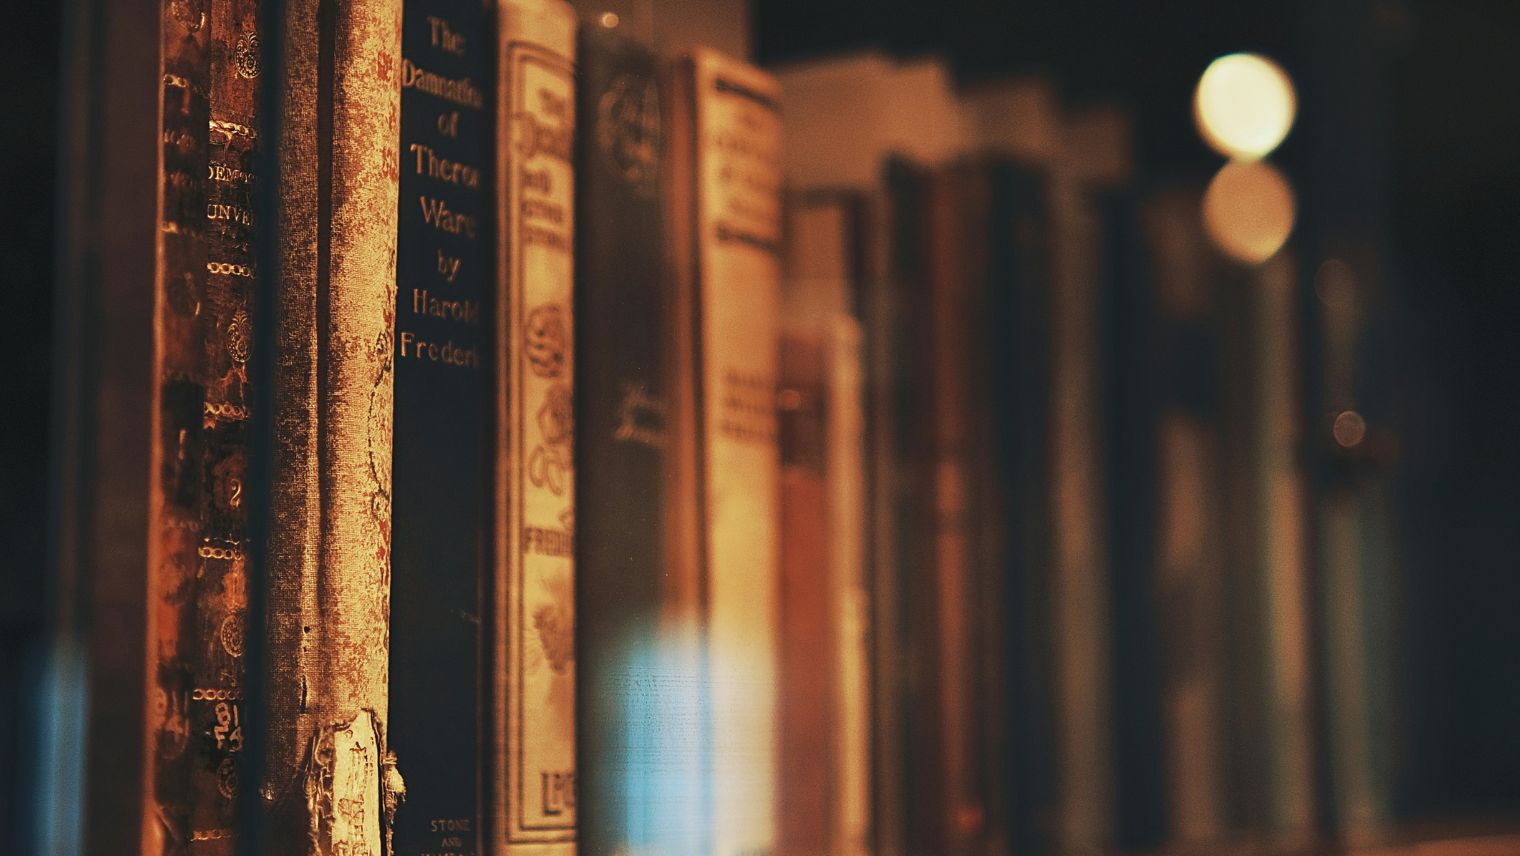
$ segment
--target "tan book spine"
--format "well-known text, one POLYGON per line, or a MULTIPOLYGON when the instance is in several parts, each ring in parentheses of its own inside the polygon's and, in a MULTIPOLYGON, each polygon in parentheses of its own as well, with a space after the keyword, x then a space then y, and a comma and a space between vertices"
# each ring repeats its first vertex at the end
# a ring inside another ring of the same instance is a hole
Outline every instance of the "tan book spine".
POLYGON ((833 609, 831 617, 833 664, 837 688, 832 701, 834 712, 834 808, 830 852, 842 856, 862 856, 871 852, 871 692, 869 651, 871 602, 866 585, 864 368, 862 363, 863 333, 859 322, 847 314, 838 314, 829 320, 826 335, 826 365, 827 411, 825 429, 825 463, 828 492, 829 577, 833 609))
POLYGON ((509 0, 499 7, 496 185, 499 200, 496 335, 496 565, 493 658, 492 814, 491 849, 496 853, 571 854, 576 848, 574 584, 573 283, 574 173, 571 156, 575 125, 576 18, 569 5, 559 0, 509 0))
POLYGON ((677 173, 690 169, 671 198, 676 257, 678 323, 691 325, 690 339, 677 343, 673 432, 689 423, 695 430, 693 447, 673 447, 676 466, 695 476, 692 512, 672 530, 696 536, 697 575, 682 596, 704 633, 706 722, 705 787, 696 810, 710 829, 710 841, 702 850, 724 855, 772 852, 776 836, 777 684, 778 458, 775 415, 780 263, 779 87, 773 79, 749 65, 701 48, 677 61, 673 82, 672 151, 677 173))
POLYGON ((395 0, 321 3, 307 0, 287 5, 285 79, 271 82, 283 92, 281 218, 277 232, 282 247, 272 499, 275 515, 270 541, 268 750, 265 795, 271 809, 270 842, 276 853, 382 854, 400 785, 385 750, 388 649, 391 428, 399 160, 400 3, 395 0))

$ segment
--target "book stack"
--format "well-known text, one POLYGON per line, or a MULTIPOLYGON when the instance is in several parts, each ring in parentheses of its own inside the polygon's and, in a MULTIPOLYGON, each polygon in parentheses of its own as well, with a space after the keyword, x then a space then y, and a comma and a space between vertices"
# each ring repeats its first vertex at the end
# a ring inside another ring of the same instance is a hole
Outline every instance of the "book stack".
POLYGON ((767 71, 711 47, 656 50, 631 5, 583 16, 563 0, 174 0, 161 7, 150 52, 120 54, 157 75, 151 146, 113 148, 101 199, 115 200, 126 226, 73 223, 62 342, 81 371, 65 378, 58 520, 61 576, 76 594, 60 645, 56 706, 87 705, 80 814, 86 850, 180 853, 960 856, 1304 841, 1316 810, 1299 486, 1292 476, 1287 293, 1280 287, 1211 304, 1203 286, 1209 262, 1186 187, 1136 188, 1124 114, 1106 107, 1070 110, 1038 79, 957 90, 944 62, 867 53, 767 71), (1217 349, 1252 366, 1261 382, 1244 393, 1186 373, 1190 360, 1217 349), (1251 556, 1242 574, 1226 575, 1225 554, 1251 556), (124 309, 109 336, 96 325, 113 306, 124 309))

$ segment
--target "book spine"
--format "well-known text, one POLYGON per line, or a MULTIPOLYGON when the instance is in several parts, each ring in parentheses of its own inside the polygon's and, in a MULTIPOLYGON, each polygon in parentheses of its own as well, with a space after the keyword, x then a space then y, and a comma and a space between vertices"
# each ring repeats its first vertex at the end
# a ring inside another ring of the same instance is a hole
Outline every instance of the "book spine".
POLYGON ((202 503, 203 412, 207 397, 205 357, 206 326, 200 310, 207 297, 207 173, 210 89, 209 2, 201 0, 161 8, 162 104, 158 282, 155 289, 156 470, 153 491, 156 560, 149 579, 149 746, 151 794, 145 813, 145 852, 173 853, 187 846, 194 795, 191 779, 199 744, 192 750, 192 720, 204 704, 191 702, 196 685, 197 636, 195 588, 199 559, 202 503))
POLYGON ((496 168, 499 255, 497 283, 495 565, 493 668, 493 853, 574 853, 576 840, 574 582, 575 507, 573 290, 575 79, 576 19, 569 6, 558 0, 509 0, 499 7, 496 168))
POLYGON ((828 488, 829 570, 832 610, 829 620, 836 690, 832 702, 834 713, 834 808, 828 852, 848 856, 861 856, 871 852, 871 739, 869 643, 871 624, 871 601, 866 579, 865 413, 864 408, 863 330, 855 317, 841 313, 830 319, 826 333, 826 384, 825 463, 828 488))
POLYGON ((1065 171, 1052 177, 1053 288, 1051 297, 1052 337, 1049 421, 1053 523, 1051 601, 1055 606, 1053 621, 1055 727, 1058 805, 1056 825, 1059 848, 1109 847, 1113 835, 1112 714, 1107 542, 1104 536, 1102 463, 1097 426, 1102 424, 1097 334, 1099 315, 1096 262, 1100 233, 1089 184, 1065 171))
POLYGON ((267 802, 271 810, 269 840, 279 852, 381 854, 400 789, 385 743, 390 589, 390 539, 396 234, 398 205, 401 44, 401 3, 390 0, 307 2, 288 3, 284 36, 287 47, 282 88, 281 252, 273 500, 275 519, 270 538, 267 802))
POLYGON ((252 0, 211 0, 211 72, 207 217, 207 288, 202 313, 206 323, 205 360, 207 383, 203 423, 200 562, 196 576, 197 646, 191 704, 193 801, 189 828, 192 853, 232 854, 238 763, 243 743, 244 630, 247 600, 245 568, 246 520, 242 501, 248 449, 250 324, 255 278, 252 246, 252 190, 258 126, 255 110, 259 65, 257 3, 252 0))
POLYGON ((785 324, 781 354, 780 418, 782 471, 781 576, 781 791, 783 852, 863 853, 869 849, 870 826, 871 722, 868 707, 871 689, 867 651, 870 600, 865 582, 866 550, 864 392, 861 325, 850 312, 859 283, 860 200, 856 194, 826 191, 790 196, 786 207, 785 324))
POLYGON ((692 480, 693 515, 687 518, 695 541, 697 622, 704 631, 707 789, 699 814, 710 822, 711 842, 703 850, 725 855, 773 851, 777 826, 776 725, 778 453, 774 410, 780 277, 779 85, 755 68, 710 51, 698 51, 677 61, 672 137, 681 137, 691 160, 672 159, 690 170, 685 195, 672 197, 672 208, 682 208, 671 227, 685 242, 676 305, 693 332, 679 347, 677 392, 684 400, 675 409, 690 406, 694 458, 682 467, 692 480))
POLYGON ((488 538, 489 447, 486 432, 488 400, 488 336, 493 288, 489 120, 486 95, 494 40, 486 8, 479 0, 423 0, 405 4, 402 34, 400 156, 396 312, 389 739, 409 794, 394 823, 394 853, 404 856, 428 853, 472 854, 479 851, 483 718, 481 624, 488 538))
POLYGON ((826 348, 817 323, 789 319, 780 341, 777 407, 780 457, 780 516, 778 732, 779 820, 778 853, 832 853, 831 841, 835 769, 833 737, 840 725, 832 699, 837 689, 831 635, 836 628, 831 582, 830 503, 826 472, 826 348))
POLYGON ((662 274, 663 231, 660 188, 664 149, 658 64, 651 52, 597 21, 581 25, 579 46, 576 253, 577 525, 576 588, 577 664, 583 692, 578 696, 580 846, 588 853, 642 853, 681 852, 671 830, 681 826, 672 816, 683 782, 673 775, 662 738, 669 729, 649 728, 650 722, 665 722, 660 704, 682 678, 661 661, 660 614, 664 561, 663 518, 668 396, 663 359, 665 315, 662 274))

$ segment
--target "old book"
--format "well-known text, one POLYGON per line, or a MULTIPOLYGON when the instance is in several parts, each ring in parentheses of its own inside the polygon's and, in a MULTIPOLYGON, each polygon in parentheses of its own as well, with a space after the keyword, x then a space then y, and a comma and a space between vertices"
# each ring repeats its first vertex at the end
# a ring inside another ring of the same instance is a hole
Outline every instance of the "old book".
POLYGON ((610 27, 594 17, 580 27, 577 90, 578 107, 576 274, 577 503, 576 578, 577 669, 582 689, 577 706, 579 845, 586 854, 682 852, 682 781, 672 760, 686 734, 664 703, 684 677, 662 659, 661 610, 664 563, 663 520, 667 400, 662 334, 667 322, 662 277, 663 228, 660 190, 665 149, 661 121, 662 87, 654 54, 627 35, 625 23, 610 27))
POLYGON ((221 682, 206 681, 199 666, 206 660, 197 606, 199 572, 202 560, 204 460, 208 397, 208 317, 199 313, 207 298, 209 232, 215 223, 207 218, 210 99, 212 84, 210 2, 187 4, 181 15, 164 8, 161 21, 163 102, 158 273, 153 303, 157 333, 153 348, 157 420, 151 539, 155 540, 157 557, 150 571, 148 611, 151 682, 146 703, 150 724, 151 800, 145 807, 145 851, 169 853, 190 848, 193 813, 200 816, 202 830, 220 827, 230 841, 230 822, 208 823, 196 806, 219 796, 209 761, 213 750, 205 720, 215 704, 234 705, 221 682), (219 702, 206 701, 201 681, 222 691, 219 702))
POLYGON ((246 569, 247 520, 243 499, 248 456, 249 382, 268 383, 267 379, 249 377, 251 311, 257 282, 253 248, 252 194, 255 148, 260 142, 256 112, 260 63, 257 23, 258 4, 252 0, 213 0, 210 5, 210 93, 207 203, 206 288, 200 314, 204 325, 206 385, 201 440, 200 534, 195 587, 196 624, 189 712, 192 783, 189 835, 192 853, 233 853, 238 764, 243 745, 244 630, 247 601, 246 569))
POLYGON ((401 3, 386 1, 320 3, 313 1, 286 4, 283 79, 265 82, 283 92, 281 123, 281 218, 276 226, 282 262, 278 288, 275 437, 272 462, 267 631, 266 839, 272 852, 381 854, 401 788, 386 746, 389 613, 393 375, 401 54, 401 3))
POLYGON ((779 276, 780 204, 778 87, 772 78, 741 62, 705 49, 681 56, 672 66, 669 129, 670 160, 668 233, 673 279, 671 355, 671 496, 667 498, 671 619, 695 630, 703 731, 701 787, 691 811, 706 825, 697 850, 725 855, 771 851, 776 843, 777 471, 775 392, 779 276))
POLYGON ((490 646, 492 710, 489 846, 492 852, 574 853, 576 834, 574 560, 575 518, 573 285, 575 81, 576 20, 571 8, 559 0, 508 0, 498 9, 495 176, 497 265, 495 328, 495 454, 493 627, 490 646))
POLYGON ((790 196, 786 210, 785 303, 778 400, 781 460, 780 683, 780 852, 855 854, 869 852, 871 831, 870 606, 866 576, 862 333, 854 312, 859 284, 860 200, 855 193, 818 191, 790 196))
POLYGON ((389 740, 407 788, 407 800, 396 812, 394 853, 476 853, 479 848, 485 701, 482 677, 482 622, 489 539, 488 346, 494 282, 489 87, 494 36, 487 7, 476 0, 425 0, 405 4, 402 29, 399 210, 397 252, 390 660, 389 740))

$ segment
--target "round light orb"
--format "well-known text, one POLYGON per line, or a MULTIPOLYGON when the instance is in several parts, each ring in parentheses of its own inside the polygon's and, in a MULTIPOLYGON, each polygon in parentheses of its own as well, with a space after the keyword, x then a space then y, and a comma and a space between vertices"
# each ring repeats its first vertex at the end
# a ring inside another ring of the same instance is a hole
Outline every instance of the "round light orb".
POLYGON ((1261 161, 1233 161, 1224 165, 1209 184, 1203 199, 1203 216, 1205 228, 1215 244, 1230 257, 1249 264, 1259 264, 1269 259, 1284 245, 1292 230, 1295 219, 1295 203, 1292 190, 1285 177, 1271 164, 1261 161))
POLYGON ((1207 67, 1199 81, 1194 98, 1194 118, 1200 134, 1211 147, 1225 156, 1240 159, 1258 159, 1267 155, 1281 143, 1291 128, 1296 114, 1296 95, 1292 81, 1283 69, 1270 59, 1252 53, 1235 53, 1218 58, 1207 67))
POLYGON ((1344 448, 1353 448, 1357 446, 1365 439, 1367 431, 1366 423, 1362 416, 1354 410, 1343 410, 1335 417, 1332 427, 1332 434, 1337 444, 1344 448))

